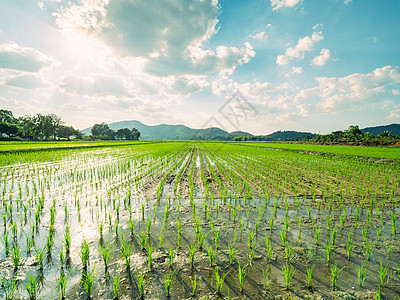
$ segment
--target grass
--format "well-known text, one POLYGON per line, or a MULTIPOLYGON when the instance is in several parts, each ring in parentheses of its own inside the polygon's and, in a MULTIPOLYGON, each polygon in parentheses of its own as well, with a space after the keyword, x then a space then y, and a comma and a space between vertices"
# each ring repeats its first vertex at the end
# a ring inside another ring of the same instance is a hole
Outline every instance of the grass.
POLYGON ((244 284, 247 272, 247 267, 243 266, 241 266, 239 259, 237 260, 238 264, 238 275, 240 286, 240 290, 243 294, 244 288, 244 284))
POLYGON ((216 286, 217 294, 220 295, 222 291, 222 286, 225 280, 225 279, 229 272, 224 273, 221 275, 220 275, 218 266, 216 267, 215 267, 214 271, 216 283, 216 286))
MULTIPOLYGON (((299 295, 310 290, 325 293, 327 287, 317 284, 325 274, 313 270, 329 269, 329 279, 337 278, 340 271, 332 262, 346 249, 350 267, 354 267, 354 272, 344 272, 343 278, 355 285, 362 285, 364 291, 377 290, 379 285, 386 297, 392 298, 398 279, 393 277, 397 248, 394 238, 398 237, 398 218, 400 166, 382 161, 374 163, 352 157, 316 155, 243 146, 231 143, 165 143, 153 145, 138 145, 84 149, 50 150, 35 152, 0 154, 0 222, 3 259, 9 262, 12 279, 22 272, 37 274, 42 298, 46 299, 48 289, 59 289, 58 294, 70 282, 72 291, 84 289, 83 282, 76 283, 90 275, 91 264, 99 258, 104 264, 101 278, 110 278, 122 264, 128 266, 128 270, 121 273, 119 280, 93 280, 92 293, 104 290, 110 298, 114 293, 122 298, 147 293, 154 296, 166 292, 161 281, 157 284, 156 274, 181 273, 170 297, 188 297, 191 293, 200 298, 206 296, 204 288, 205 272, 209 273, 208 280, 220 295, 232 282, 237 285, 235 293, 246 290, 245 296, 272 296, 284 279, 284 287, 299 295), (152 275, 143 280, 143 293, 138 279, 132 278, 131 268, 141 272, 142 267, 152 275), (68 280, 68 273, 76 267, 83 269, 81 273, 72 271, 73 280, 68 280), (380 275, 371 275, 383 258, 380 275), (127 282, 138 283, 129 293, 125 288, 127 282), (298 272, 298 259, 305 262, 304 272, 298 272), (254 284, 259 284, 262 295, 254 295, 254 284), (277 280, 274 272, 281 262, 282 269, 277 280), (42 248, 49 254, 45 263, 42 248), (29 263, 32 254, 37 265, 29 263), (305 280, 307 285, 295 284, 305 280), (356 263, 365 259, 361 266, 356 263), (92 253, 93 246, 98 250, 92 253)), ((12 287, 11 278, 6 278, 0 289, 0 295, 4 296, 12 287)), ((22 288, 16 292, 28 297, 27 292, 22 288)))
POLYGON ((142 270, 140 273, 138 272, 135 273, 135 275, 138 287, 140 298, 143 299, 145 291, 144 280, 145 276, 142 270))
POLYGON ((171 270, 165 275, 164 276, 164 284, 166 292, 167 297, 170 297, 170 294, 171 288, 175 274, 176 270, 172 272, 172 270, 171 270))
POLYGON ((290 265, 286 264, 280 269, 282 269, 284 278, 285 284, 284 286, 285 290, 289 290, 291 285, 292 281, 295 271, 290 265))
POLYGON ((29 274, 28 272, 27 277, 27 282, 25 282, 25 288, 27 292, 28 296, 30 300, 36 300, 37 298, 38 287, 39 283, 38 280, 39 278, 35 275, 37 274, 29 274))

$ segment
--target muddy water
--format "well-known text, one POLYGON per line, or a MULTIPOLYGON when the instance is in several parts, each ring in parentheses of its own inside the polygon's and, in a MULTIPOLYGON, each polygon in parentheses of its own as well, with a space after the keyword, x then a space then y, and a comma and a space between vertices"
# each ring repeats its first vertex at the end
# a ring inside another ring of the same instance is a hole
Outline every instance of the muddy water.
MULTIPOLYGON (((117 275, 121 278, 118 294, 121 299, 134 299, 140 297, 136 275, 140 271, 145 273, 145 299, 168 299, 164 283, 166 274, 174 273, 170 295, 170 299, 187 299, 192 297, 202 299, 234 298, 239 299, 291 299, 295 298, 328 299, 372 299, 378 294, 380 283, 379 273, 381 266, 388 266, 387 277, 381 290, 383 298, 394 299, 400 296, 400 264, 399 221, 397 221, 397 233, 392 237, 392 213, 400 214, 399 208, 386 207, 375 210, 347 207, 336 208, 334 212, 323 205, 318 208, 318 200, 274 198, 266 199, 244 199, 240 198, 212 199, 204 196, 201 188, 195 186, 193 199, 174 195, 174 181, 164 185, 161 199, 157 202, 156 197, 147 198, 139 193, 134 193, 130 201, 131 213, 125 201, 124 175, 118 174, 113 178, 97 185, 89 180, 70 181, 61 179, 52 183, 44 192, 44 207, 37 225, 34 210, 29 211, 25 220, 18 198, 18 189, 14 187, 14 192, 3 196, 0 216, 11 204, 15 207, 7 216, 6 226, 2 225, 2 237, 8 234, 11 243, 16 242, 21 249, 21 262, 15 271, 12 262, 12 255, 6 255, 4 244, 0 246, 0 277, 6 279, 15 278, 20 285, 15 295, 20 299, 28 297, 25 287, 28 273, 38 275, 39 298, 53 299, 58 297, 57 280, 62 269, 68 276, 67 299, 86 299, 87 295, 82 284, 82 268, 80 249, 84 240, 88 242, 90 251, 89 270, 94 270, 93 299, 113 299, 113 281, 117 275), (35 224, 35 246, 41 249, 45 247, 49 229, 50 215, 49 209, 52 205, 56 202, 55 237, 49 255, 45 255, 43 271, 38 270, 34 249, 27 253, 25 236, 31 234, 31 224, 35 224), (288 226, 286 245, 293 249, 290 267, 294 272, 289 288, 285 290, 285 280, 282 268, 288 264, 281 236, 285 229, 285 222, 288 226), (194 206, 201 231, 207 235, 202 249, 196 249, 193 268, 190 261, 188 246, 197 243, 194 213, 194 206), (365 246, 374 243, 369 259, 367 277, 362 287, 358 284, 357 270, 365 260, 365 246), (146 231, 149 221, 150 229, 146 242, 153 245, 153 268, 148 267, 148 245, 143 252, 139 239, 140 233, 146 231), (64 251, 64 234, 67 223, 70 227, 72 240, 70 253, 61 264, 59 253, 64 251), (129 238, 131 266, 126 267, 120 244, 121 231, 129 238), (111 249, 110 264, 106 271, 99 250, 102 243, 108 243, 111 249), (221 274, 227 274, 220 295, 216 293, 215 266, 221 274), (332 247, 331 258, 327 263, 325 247, 331 243, 331 234, 335 227, 337 231, 335 243, 332 247), (336 289, 332 289, 331 268, 335 263, 339 268, 336 289), (306 269, 314 266, 312 289, 306 287, 306 269), (247 270, 242 292, 239 280, 239 264, 247 270), (346 245, 351 231, 354 246, 348 261, 346 245), (248 236, 254 234, 253 258, 250 264, 248 236), (215 262, 210 267, 208 248, 215 252, 215 262), (230 263, 228 246, 236 248, 232 265, 230 263), (163 221, 166 227, 164 243, 160 247, 159 238, 163 229, 163 221), (130 236, 129 219, 136 222, 134 236, 130 236), (273 249, 270 261, 266 246, 266 238, 273 249), (178 246, 178 223, 182 224, 180 248, 178 246), (168 254, 171 248, 174 254, 174 260, 170 268, 168 254), (363 232, 370 222, 370 230, 365 243, 363 232), (215 246, 215 234, 220 231, 218 252, 215 246), (192 280, 197 278, 197 288, 192 296, 192 280), (11 224, 17 224, 16 237, 14 241, 11 224), (383 224, 380 242, 377 236, 377 229, 383 224), (316 244, 315 233, 320 229, 320 242, 316 244), (99 223, 104 223, 102 238, 99 232, 99 223), (346 208, 346 217, 341 225, 340 216, 344 214, 346 208), (298 219, 301 218, 302 230, 299 229, 298 219), (119 218, 115 208, 120 205, 119 218), (110 189, 116 189, 116 193, 110 193, 110 189), (269 226, 272 217, 274 227, 269 226), (66 217, 64 205, 69 213, 66 217)), ((36 183, 39 194, 33 197, 33 182, 20 181, 23 187, 27 185, 31 195, 24 191, 21 198, 31 198, 33 208, 38 203, 41 193, 40 183, 36 183)), ((5 299, 5 289, 1 288, 0 296, 5 299)), ((150 176, 142 180, 151 182, 150 176)), ((199 159, 196 155, 196 169, 199 159)), ((179 174, 179 168, 172 175, 179 174)))

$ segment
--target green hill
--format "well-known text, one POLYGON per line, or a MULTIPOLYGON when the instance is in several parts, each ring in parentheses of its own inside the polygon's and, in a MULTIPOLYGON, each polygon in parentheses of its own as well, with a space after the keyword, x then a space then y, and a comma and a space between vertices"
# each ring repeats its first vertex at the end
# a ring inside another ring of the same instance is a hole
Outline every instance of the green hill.
POLYGON ((390 135, 400 135, 400 124, 389 124, 391 125, 377 126, 373 127, 369 127, 361 129, 360 130, 364 133, 368 132, 373 135, 378 135, 383 132, 386 131, 390 132, 390 135))
MULTIPOLYGON (((131 129, 134 128, 138 129, 141 134, 140 140, 231 140, 238 135, 243 136, 252 136, 252 134, 245 132, 235 132, 229 133, 219 128, 214 127, 203 129, 193 129, 183 125, 169 125, 165 124, 150 126, 135 120, 131 121, 122 121, 109 124, 109 127, 114 130, 117 130, 121 128, 127 128, 131 129)), ((91 127, 81 131, 88 136, 91 134, 91 127)))

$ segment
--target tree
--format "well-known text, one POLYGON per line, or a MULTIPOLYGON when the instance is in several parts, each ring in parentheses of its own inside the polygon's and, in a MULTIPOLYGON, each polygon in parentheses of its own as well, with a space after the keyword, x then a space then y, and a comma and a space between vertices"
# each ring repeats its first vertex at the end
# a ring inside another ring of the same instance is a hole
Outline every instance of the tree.
POLYGON ((111 129, 109 128, 108 124, 104 123, 98 124, 94 124, 91 130, 92 135, 96 138, 100 139, 111 140, 115 138, 115 132, 111 129))
POLYGON ((140 133, 136 128, 132 128, 130 136, 131 140, 139 140, 141 134, 140 133))
POLYGON ((0 135, 4 135, 3 134, 7 135, 8 138, 14 137, 19 131, 19 126, 15 124, 9 124, 5 122, 0 122, 0 135))
POLYGON ((59 125, 57 128, 57 137, 62 138, 69 140, 70 140, 71 136, 73 136, 76 134, 76 130, 71 126, 69 126, 59 125))
POLYGON ((14 117, 12 112, 8 110, 0 109, 0 122, 11 124, 17 124, 18 122, 18 120, 14 117))
POLYGON ((37 139, 38 134, 36 125, 35 118, 31 116, 25 116, 20 118, 20 133, 22 137, 26 139, 31 140, 37 139))
POLYGON ((242 137, 241 136, 237 136, 233 138, 233 141, 241 141, 242 139, 242 137))
POLYGON ((127 128, 121 128, 116 131, 115 136, 116 138, 121 140, 124 139, 128 140, 131 139, 131 130, 130 130, 127 128))

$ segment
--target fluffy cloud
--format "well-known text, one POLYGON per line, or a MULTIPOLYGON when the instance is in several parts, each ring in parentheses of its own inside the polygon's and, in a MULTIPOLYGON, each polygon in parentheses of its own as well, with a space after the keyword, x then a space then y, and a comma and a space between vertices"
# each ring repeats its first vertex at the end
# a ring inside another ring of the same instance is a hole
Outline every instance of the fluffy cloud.
POLYGON ((398 110, 394 110, 390 112, 389 116, 387 116, 388 121, 389 120, 396 121, 400 120, 400 109, 396 109, 398 110))
POLYGON ((312 36, 307 36, 299 39, 297 44, 294 48, 292 47, 286 48, 285 54, 277 56, 277 64, 280 65, 284 65, 289 64, 289 60, 295 59, 295 58, 299 59, 303 59, 305 53, 310 51, 313 50, 315 43, 321 41, 324 37, 321 32, 313 32, 312 36))
POLYGON ((271 1, 271 5, 274 11, 275 10, 276 10, 287 7, 293 7, 299 3, 300 2, 302 2, 302 0, 269 0, 271 1))
POLYGON ((312 65, 317 66, 322 66, 326 64, 326 63, 330 58, 330 50, 328 49, 323 48, 318 56, 314 57, 312 61, 312 65))
POLYGON ((392 92, 392 94, 396 96, 399 95, 400 95, 400 89, 393 89, 392 92))
POLYGON ((266 35, 266 31, 262 31, 262 32, 252 35, 249 35, 250 38, 254 39, 261 40, 267 37, 266 35))
POLYGON ((246 44, 243 48, 220 46, 215 49, 209 49, 203 45, 218 31, 218 16, 220 9, 217 0, 194 1, 180 0, 171 1, 163 0, 140 0, 136 1, 124 0, 98 0, 86 1, 80 0, 77 4, 71 3, 67 6, 61 7, 55 15, 57 23, 66 35, 71 35, 83 32, 88 35, 93 36, 112 48, 117 55, 124 56, 141 57, 149 60, 145 67, 146 72, 160 76, 209 73, 216 72, 232 72, 236 67, 248 62, 255 54, 250 44, 246 44))
POLYGON ((24 75, 12 76, 4 78, 2 82, 3 85, 20 88, 27 89, 32 89, 45 88, 50 86, 48 82, 47 82, 40 76, 35 75, 31 74, 26 74, 24 75))
POLYGON ((212 86, 212 90, 213 94, 220 96, 231 97, 234 92, 239 91, 246 99, 250 100, 254 100, 258 102, 265 100, 270 98, 270 94, 277 90, 271 83, 267 82, 261 82, 259 81, 243 83, 243 84, 233 81, 232 79, 224 80, 213 80, 212 86))
POLYGON ((0 44, 0 69, 4 69, 20 71, 33 72, 39 72, 47 68, 52 68, 56 63, 54 59, 40 52, 35 49, 28 47, 24 47, 19 45, 14 42, 7 42, 9 43, 0 44))
POLYGON ((294 74, 302 74, 303 70, 302 71, 302 67, 297 67, 293 66, 291 71, 288 72, 283 75, 286 77, 288 77, 294 74))
POLYGON ((382 102, 382 96, 385 91, 385 87, 395 84, 400 83, 400 72, 398 67, 387 66, 379 68, 368 74, 361 74, 355 73, 342 78, 330 77, 322 77, 316 78, 319 86, 302 91, 296 96, 295 100, 299 102, 305 99, 314 99, 319 98, 320 100, 317 107, 327 113, 333 113, 348 110, 365 108, 366 105, 378 104, 382 102))
POLYGON ((122 79, 120 77, 104 75, 105 74, 94 74, 86 77, 82 77, 70 74, 63 79, 59 85, 60 90, 64 93, 70 95, 78 96, 99 97, 129 97, 133 95, 130 92, 126 82, 122 79))

